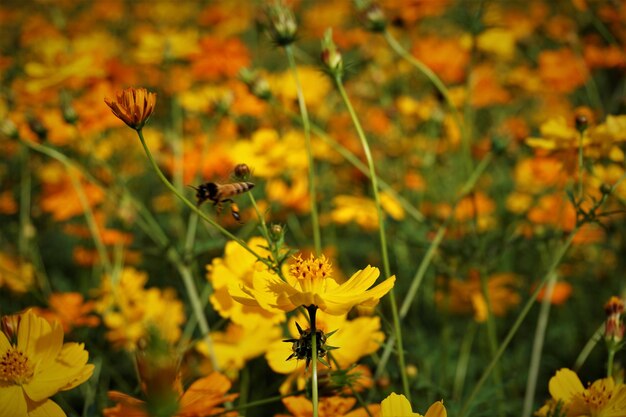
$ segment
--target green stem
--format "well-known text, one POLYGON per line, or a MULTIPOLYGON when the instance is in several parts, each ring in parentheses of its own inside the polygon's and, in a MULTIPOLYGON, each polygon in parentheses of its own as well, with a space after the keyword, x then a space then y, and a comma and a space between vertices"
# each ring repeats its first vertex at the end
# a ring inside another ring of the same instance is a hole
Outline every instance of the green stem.
MULTIPOLYGON (((353 108, 349 98, 343 86, 342 80, 339 76, 335 76, 335 83, 357 131, 368 165, 374 198, 378 216, 378 225, 383 264, 385 277, 391 277, 391 275, 385 229, 385 218, 380 199, 378 182, 378 178, 376 174, 375 167, 369 144, 356 113, 353 108)), ((411 397, 405 363, 401 329, 394 289, 389 292, 392 313, 393 317, 394 332, 397 340, 398 352, 398 359, 399 371, 402 378, 404 394, 410 402, 411 397)))
POLYGON ((605 329, 604 323, 602 323, 587 342, 579 354, 575 361, 572 369, 576 372, 578 372, 592 351, 601 339, 605 329))
POLYGON ((616 352, 615 349, 609 349, 608 353, 607 368, 607 376, 608 378, 612 378, 613 369, 614 357, 616 352))
MULTIPOLYGON (((249 388, 250 384, 250 372, 249 367, 245 366, 240 373, 240 388, 239 390, 240 394, 238 398, 238 404, 241 406, 245 406, 248 401, 249 388)), ((245 417, 245 413, 240 413, 242 417, 245 417)))
POLYGON ((318 360, 317 351, 317 339, 316 316, 317 306, 312 305, 307 307, 307 310, 309 314, 310 322, 310 328, 312 340, 311 341, 312 357, 311 361, 312 369, 312 377, 311 381, 312 385, 312 397, 313 417, 318 417, 319 396, 318 389, 318 381, 317 358, 318 360))
POLYGON ((545 289, 533 342, 531 358, 528 375, 522 415, 524 417, 530 417, 533 407, 534 399, 541 360, 542 352, 550 311, 552 296, 557 279, 557 274, 553 273, 549 278, 545 289))
POLYGON ((71 182, 76 192, 84 212, 85 219, 105 271, 110 276, 112 269, 109 256, 100 234, 93 212, 85 194, 83 187, 73 170, 74 168, 70 160, 63 154, 55 150, 27 140, 21 140, 23 144, 44 154, 62 163, 66 169, 71 182))
POLYGON ((554 272, 571 245, 574 238, 579 229, 577 225, 569 234, 567 238, 555 254, 547 272, 542 279, 537 287, 528 300, 494 356, 489 364, 484 371, 479 381, 475 384, 474 388, 464 403, 458 417, 464 417, 469 411, 473 401, 493 370, 498 361, 519 329, 522 323, 530 311, 535 302, 537 296, 540 291, 549 278, 554 272))
POLYGON ((468 328, 461 343, 458 361, 455 373, 452 398, 455 399, 460 399, 462 394, 465 380, 467 373, 473 341, 478 327, 476 321, 472 320, 468 323, 468 328))
MULTIPOLYGON (((486 273, 483 271, 480 272, 481 290, 487 305, 487 333, 490 356, 493 356, 497 350, 498 346, 497 334, 495 320, 489 295, 488 280, 486 273)), ((503 404, 504 406, 505 395, 503 389, 501 370, 499 363, 495 365, 493 373, 493 379, 496 386, 498 401, 497 407, 499 416, 502 417, 504 414, 503 404)))
POLYGON ((578 161, 578 197, 581 201, 583 197, 583 165, 584 161, 583 156, 583 132, 579 132, 579 138, 578 161))
POLYGON ((311 131, 309 118, 301 84, 299 78, 292 47, 291 45, 286 45, 285 50, 291 71, 295 82, 299 106, 302 120, 305 139, 305 143, 308 159, 308 174, 311 214, 315 251, 317 256, 321 256, 321 238, 319 220, 317 208, 317 199, 315 183, 315 164, 311 142, 310 131, 311 131))

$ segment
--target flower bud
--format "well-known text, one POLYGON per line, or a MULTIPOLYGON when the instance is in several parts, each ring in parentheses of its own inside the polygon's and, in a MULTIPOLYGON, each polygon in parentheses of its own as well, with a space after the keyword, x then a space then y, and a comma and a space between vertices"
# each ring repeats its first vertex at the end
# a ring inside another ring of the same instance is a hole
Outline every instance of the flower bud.
POLYGON ((297 29, 297 24, 294 16, 290 9, 280 0, 276 0, 273 4, 266 7, 266 13, 268 28, 270 36, 275 43, 281 46, 286 46, 294 42, 297 29))
POLYGON ((575 121, 576 129, 581 133, 582 133, 587 129, 588 125, 588 119, 585 115, 581 114, 580 114, 576 116, 575 121))
POLYGON ((258 74, 258 72, 252 69, 244 68, 239 73, 239 77, 247 86, 249 91, 255 96, 263 100, 267 100, 271 97, 271 93, 269 84, 267 80, 258 74))
POLYGON ((623 340, 625 329, 625 327, 621 317, 624 311, 624 301, 618 297, 612 296, 604 306, 607 317, 605 324, 605 340, 611 345, 616 346, 623 340))
POLYGON ((342 57, 335 44, 332 37, 332 29, 328 28, 326 31, 322 43, 321 59, 327 71, 334 77, 341 77, 343 74, 343 62, 342 57))
POLYGON ((17 314, 13 314, 15 315, 10 315, 2 316, 0 323, 2 332, 5 334, 10 341, 17 339, 17 332, 21 318, 21 315, 17 314))
POLYGON ((373 32, 383 32, 386 27, 386 21, 384 13, 377 2, 369 0, 356 0, 355 4, 361 20, 367 29, 373 32))
POLYGON ((244 163, 240 163, 235 166, 233 172, 236 179, 245 181, 249 179, 251 175, 251 171, 248 165, 244 163))
POLYGON ((114 99, 105 98, 104 101, 111 109, 115 116, 132 128, 136 130, 141 130, 153 112, 156 104, 156 93, 149 92, 144 88, 127 88, 116 95, 114 99))

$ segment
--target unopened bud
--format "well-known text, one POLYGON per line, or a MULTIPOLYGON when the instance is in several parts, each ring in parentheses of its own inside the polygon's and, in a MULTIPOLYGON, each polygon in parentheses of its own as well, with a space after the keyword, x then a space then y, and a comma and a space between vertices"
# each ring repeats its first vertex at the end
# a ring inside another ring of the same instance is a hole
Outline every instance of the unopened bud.
POLYGON ((386 26, 386 21, 384 13, 377 2, 369 0, 356 0, 355 5, 361 19, 368 30, 375 32, 381 32, 385 30, 386 26))
POLYGON ((581 133, 582 133, 587 129, 588 125, 588 118, 584 115, 580 114, 576 116, 575 121, 576 129, 581 133))
POLYGON ((607 318, 605 322, 605 339, 609 345, 616 346, 623 340, 625 329, 623 321, 621 317, 624 311, 624 301, 618 297, 612 296, 604 307, 607 318))
POLYGON ((297 24, 294 16, 290 9, 280 0, 276 0, 273 5, 267 5, 266 12, 269 33, 272 40, 281 46, 285 46, 294 42, 297 29, 297 24))
POLYGON ((343 74, 343 62, 342 57, 335 44, 332 37, 332 29, 328 28, 326 31, 322 43, 321 59, 328 72, 334 77, 341 77, 343 74))
POLYGON ((235 166, 233 172, 236 179, 241 180, 246 180, 250 178, 251 172, 251 171, 248 165, 244 163, 240 163, 235 166))
POLYGON ((13 315, 7 315, 2 317, 0 321, 1 329, 2 331, 7 337, 10 341, 15 341, 17 338, 17 333, 18 329, 21 319, 21 315, 17 314, 13 315))

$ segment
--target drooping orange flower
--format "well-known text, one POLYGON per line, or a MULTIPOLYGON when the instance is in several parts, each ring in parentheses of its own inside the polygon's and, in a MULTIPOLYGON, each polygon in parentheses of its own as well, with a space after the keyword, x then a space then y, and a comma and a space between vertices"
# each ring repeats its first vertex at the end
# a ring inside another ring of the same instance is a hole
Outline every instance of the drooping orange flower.
MULTIPOLYGON (((199 379, 192 383, 186 391, 180 393, 178 401, 178 410, 173 417, 194 417, 205 416, 219 413, 224 410, 218 405, 234 400, 238 394, 225 394, 231 387, 231 381, 223 375, 215 372, 207 376, 199 379)), ((117 403, 114 407, 104 409, 103 412, 104 417, 149 417, 149 413, 146 409, 146 403, 121 392, 114 391, 110 391, 108 395, 111 400, 117 403)), ((225 414, 228 416, 234 414, 225 414)))
POLYGON ((116 116, 130 127, 136 130, 141 130, 153 112, 156 104, 156 93, 149 92, 144 88, 133 88, 131 87, 124 90, 116 95, 115 99, 104 98, 105 102, 116 116))
MULTIPOLYGON (((319 417, 364 417, 368 416, 368 412, 363 408, 350 411, 356 403, 356 399, 336 396, 332 397, 324 397, 319 400, 319 417)), ((283 399, 283 403, 292 415, 277 414, 275 417, 308 417, 312 415, 312 404, 310 400, 303 396, 289 397, 283 399)), ((371 414, 377 415, 381 407, 377 404, 366 406, 371 414)))

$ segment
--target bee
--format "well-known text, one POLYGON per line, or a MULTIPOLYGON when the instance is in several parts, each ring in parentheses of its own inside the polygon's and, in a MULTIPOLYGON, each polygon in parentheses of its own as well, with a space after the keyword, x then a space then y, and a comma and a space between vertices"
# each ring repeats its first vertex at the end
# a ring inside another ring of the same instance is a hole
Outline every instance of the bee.
POLYGON ((230 205, 232 215, 235 220, 240 221, 240 217, 239 208, 232 198, 234 196, 250 191, 254 186, 254 184, 250 182, 237 182, 222 184, 214 182, 209 182, 200 185, 197 187, 191 186, 196 192, 196 197, 198 206, 208 200, 212 202, 218 214, 220 213, 224 202, 228 202, 230 205))

